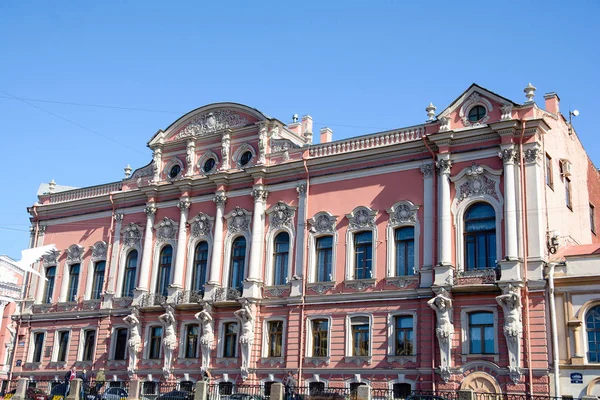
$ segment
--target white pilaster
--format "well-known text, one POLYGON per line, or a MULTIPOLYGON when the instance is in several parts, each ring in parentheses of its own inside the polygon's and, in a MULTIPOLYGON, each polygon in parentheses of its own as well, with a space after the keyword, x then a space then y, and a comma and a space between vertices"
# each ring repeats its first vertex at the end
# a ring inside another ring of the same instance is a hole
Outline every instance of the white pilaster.
POLYGON ((254 206, 252 228, 252 235, 250 251, 250 260, 247 281, 244 285, 244 292, 243 296, 247 298, 260 298, 260 288, 259 286, 262 281, 260 275, 260 269, 262 264, 263 254, 263 249, 265 222, 265 206, 268 193, 262 185, 256 185, 250 194, 254 197, 254 206))
POLYGON ((145 209, 147 217, 145 231, 141 265, 139 278, 138 282, 137 291, 147 292, 149 289, 149 279, 152 259, 153 241, 153 232, 154 220, 157 209, 154 203, 148 203, 145 209))
POLYGON ((110 264, 108 268, 110 274, 108 278, 109 283, 108 287, 108 291, 115 294, 117 290, 116 284, 121 273, 119 270, 119 259, 120 247, 122 224, 124 214, 120 213, 116 213, 114 216, 115 221, 114 238, 112 246, 110 264))
POLYGON ((180 220, 177 241, 175 262, 175 266, 172 285, 171 286, 179 289, 183 287, 183 279, 186 254, 186 244, 187 242, 186 227, 188 212, 191 203, 187 197, 183 197, 178 204, 180 211, 180 220))
POLYGON ((433 175, 435 171, 435 167, 433 163, 422 165, 420 169, 423 174, 424 183, 423 218, 423 239, 422 243, 423 257, 423 265, 421 268, 420 287, 429 287, 433 283, 431 271, 433 264, 433 231, 434 227, 433 214, 433 175))
POLYGON ((505 213, 504 217, 505 225, 505 258, 509 260, 516 260, 518 257, 517 234, 516 202, 515 179, 515 162, 517 155, 517 151, 512 147, 505 149, 500 153, 504 166, 504 183, 505 213))
POLYGON ((215 289, 219 287, 222 257, 223 251, 223 222, 224 210, 227 199, 223 191, 217 191, 213 200, 216 205, 216 211, 214 227, 214 242, 212 251, 209 275, 209 279, 207 283, 204 298, 207 299, 212 299, 214 294, 215 289))
POLYGON ((290 296, 300 296, 302 293, 302 280, 305 252, 304 254, 305 245, 306 219, 307 221, 306 208, 306 199, 307 195, 306 190, 307 189, 305 184, 301 184, 297 186, 298 198, 298 208, 295 252, 295 264, 294 271, 291 283, 291 291, 290 296), (298 277, 301 279, 294 279, 294 277, 298 277))
POLYGON ((525 177, 526 189, 525 196, 526 200, 527 226, 528 268, 528 280, 534 280, 543 281, 543 258, 545 257, 546 239, 545 206, 543 197, 545 188, 544 173, 541 162, 542 154, 540 148, 531 148, 524 151, 525 167, 525 177))
POLYGON ((449 158, 449 154, 445 154, 437 161, 437 166, 439 174, 438 185, 438 227, 438 263, 434 268, 435 273, 434 280, 434 285, 439 286, 446 286, 452 283, 453 279, 452 252, 452 224, 451 211, 450 188, 450 175, 452 163, 449 158))

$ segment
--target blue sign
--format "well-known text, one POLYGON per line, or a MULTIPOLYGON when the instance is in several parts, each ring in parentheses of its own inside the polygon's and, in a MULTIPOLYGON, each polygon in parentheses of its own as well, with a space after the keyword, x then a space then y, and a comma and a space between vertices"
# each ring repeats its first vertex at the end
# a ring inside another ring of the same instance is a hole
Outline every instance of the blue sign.
POLYGON ((574 384, 582 384, 583 382, 583 375, 580 373, 571 373, 570 375, 571 383, 574 384))

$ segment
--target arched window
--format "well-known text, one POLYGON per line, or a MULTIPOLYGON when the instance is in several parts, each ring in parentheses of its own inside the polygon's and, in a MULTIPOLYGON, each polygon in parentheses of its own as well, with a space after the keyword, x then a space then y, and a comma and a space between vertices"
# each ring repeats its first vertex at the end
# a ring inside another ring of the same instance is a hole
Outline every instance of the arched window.
POLYGON ((273 265, 273 285, 282 285, 286 284, 286 279, 288 275, 288 271, 289 245, 290 238, 288 232, 280 232, 275 238, 274 244, 273 265))
POLYGON ((243 279, 245 263, 246 251, 246 241, 245 237, 241 236, 234 240, 232 245, 231 256, 231 263, 230 267, 228 287, 239 290, 241 292, 243 289, 243 279))
POLYGON ((415 228, 412 226, 396 228, 395 233, 396 266, 396 276, 409 276, 414 274, 414 259, 415 261, 414 248, 415 243, 414 236, 415 228))
POLYGON ((56 267, 53 266, 46 269, 46 282, 43 299, 43 302, 48 304, 52 302, 54 287, 55 285, 56 267))
POLYGON ((79 285, 80 263, 70 265, 69 274, 69 281, 68 288, 67 301, 76 301, 77 297, 78 283, 79 285))
POLYGON ((95 264, 94 271, 93 279, 92 292, 91 299, 100 299, 101 297, 104 281, 104 277, 106 261, 100 261, 95 264))
POLYGON ((330 235, 317 238, 316 242, 317 274, 315 282, 328 282, 332 280, 332 258, 333 240, 333 236, 330 235))
POLYGON ((586 329, 588 340, 588 350, 587 354, 588 358, 588 362, 593 363, 600 363, 600 305, 598 305, 593 307, 587 312, 586 317, 586 329))
POLYGON ((195 249, 194 258, 192 287, 191 289, 198 292, 204 290, 204 286, 206 282, 206 275, 208 255, 208 243, 205 241, 201 241, 203 242, 198 243, 195 249))
POLYGON ((138 257, 138 250, 131 250, 127 256, 126 263, 125 278, 123 284, 122 296, 127 297, 133 297, 133 292, 135 288, 136 274, 137 265, 138 257))
POLYGON ((168 295, 168 287, 170 283, 171 268, 172 260, 172 256, 173 250, 171 245, 165 245, 161 250, 159 260, 158 279, 156 283, 156 293, 166 296, 168 295))
POLYGON ((496 254, 496 227, 495 212, 492 206, 486 203, 477 203, 470 206, 465 212, 464 219, 465 265, 466 270, 473 270, 491 268, 495 268, 497 259, 496 254))
POLYGON ((373 277, 372 270, 372 248, 373 250, 372 239, 373 235, 372 231, 365 231, 363 232, 358 232, 354 234, 355 265, 354 279, 369 279, 373 277))

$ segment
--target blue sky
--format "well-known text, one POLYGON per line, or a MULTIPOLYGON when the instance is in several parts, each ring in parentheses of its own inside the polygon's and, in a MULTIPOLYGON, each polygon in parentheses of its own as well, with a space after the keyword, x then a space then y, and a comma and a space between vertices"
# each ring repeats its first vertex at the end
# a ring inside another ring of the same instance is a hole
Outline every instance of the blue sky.
POLYGON ((600 2, 508 1, 503 2, 395 1, 254 1, 201 2, 195 1, 107 1, 87 2, 7 0, 0 2, 0 115, 3 147, 0 166, 4 173, 0 212, 0 253, 19 259, 20 250, 29 244, 27 207, 35 203, 38 184, 54 179, 60 185, 87 186, 120 180, 127 163, 135 169, 149 162, 152 156, 146 144, 153 134, 194 108, 213 102, 230 101, 247 104, 288 123, 294 113, 312 115, 316 133, 322 126, 332 127, 336 139, 420 123, 426 119, 425 108, 431 100, 441 111, 473 81, 519 103, 525 100, 522 89, 531 81, 538 89, 536 100, 543 106, 543 94, 552 91, 559 93, 563 113, 576 108, 581 112, 574 124, 593 161, 600 167, 600 144, 593 118, 599 104, 600 80, 598 76, 600 27, 595 20, 600 13, 600 2), (80 106, 73 103, 111 106, 107 107, 80 106))

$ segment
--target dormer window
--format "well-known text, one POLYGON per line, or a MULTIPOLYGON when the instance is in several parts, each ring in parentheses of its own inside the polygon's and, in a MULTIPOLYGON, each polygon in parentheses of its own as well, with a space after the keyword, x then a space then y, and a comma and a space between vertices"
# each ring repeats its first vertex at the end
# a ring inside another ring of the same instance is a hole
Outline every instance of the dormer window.
POLYGON ((241 166, 244 166, 248 164, 252 158, 252 152, 249 151, 245 151, 241 156, 239 162, 241 166))
POLYGON ((469 121, 473 122, 474 123, 478 122, 486 116, 486 108, 480 105, 477 105, 470 109, 468 116, 469 121))
POLYGON ((169 177, 172 179, 176 178, 180 173, 181 171, 181 166, 177 164, 174 164, 169 171, 169 177))

